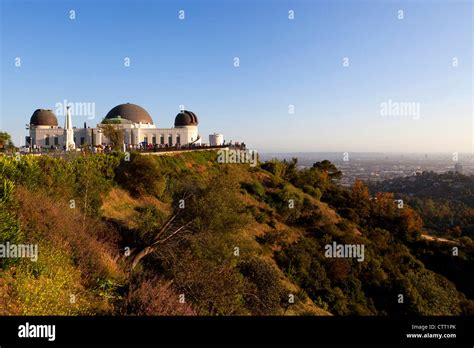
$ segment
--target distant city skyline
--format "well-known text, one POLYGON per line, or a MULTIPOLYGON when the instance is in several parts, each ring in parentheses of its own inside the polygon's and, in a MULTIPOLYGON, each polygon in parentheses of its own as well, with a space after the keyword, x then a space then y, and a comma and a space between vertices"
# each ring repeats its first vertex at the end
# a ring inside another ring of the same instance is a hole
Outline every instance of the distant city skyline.
MULTIPOLYGON (((95 116, 87 114, 73 116, 74 127, 95 126, 116 105, 129 102, 145 107, 158 127, 171 127, 181 105, 197 114, 200 122, 199 132, 205 141, 209 133, 222 132, 226 140, 243 141, 251 148, 266 152, 343 152, 474 153, 472 68, 473 54, 473 5, 472 1, 300 1, 236 0, 219 2, 214 0, 174 1, 129 0, 45 1, 1 0, 1 43, 0 130, 9 132, 17 145, 24 144, 25 125, 37 108, 53 109, 65 101, 93 106, 95 116)), ((65 118, 57 115, 62 127, 65 118)))

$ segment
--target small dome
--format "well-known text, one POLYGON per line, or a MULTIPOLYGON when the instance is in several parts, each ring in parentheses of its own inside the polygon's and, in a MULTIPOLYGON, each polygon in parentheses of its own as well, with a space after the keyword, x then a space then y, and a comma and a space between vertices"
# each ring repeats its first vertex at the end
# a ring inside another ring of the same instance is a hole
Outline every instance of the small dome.
POLYGON ((105 119, 109 119, 122 118, 130 121, 136 123, 153 124, 153 120, 147 111, 143 108, 135 104, 128 103, 126 104, 121 104, 115 107, 109 111, 105 118, 105 119))
POLYGON ((38 109, 33 113, 33 114, 30 119, 30 125, 39 126, 58 126, 58 122, 56 117, 52 110, 38 109))
POLYGON ((178 114, 175 119, 175 127, 191 126, 195 126, 198 125, 198 119, 196 115, 192 112, 185 110, 184 110, 178 114))

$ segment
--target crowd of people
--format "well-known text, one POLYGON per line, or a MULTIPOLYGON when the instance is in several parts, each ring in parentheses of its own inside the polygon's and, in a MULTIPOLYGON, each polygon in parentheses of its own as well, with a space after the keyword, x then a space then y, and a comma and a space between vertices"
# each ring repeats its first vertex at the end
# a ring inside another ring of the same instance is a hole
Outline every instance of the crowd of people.
POLYGON ((225 144, 220 145, 216 146, 212 146, 209 144, 192 144, 182 145, 178 144, 174 145, 162 144, 153 144, 141 143, 135 146, 129 145, 129 149, 132 150, 148 152, 172 151, 187 150, 203 149, 210 148, 233 147, 245 148, 245 143, 237 143, 233 144, 232 142, 225 144))
MULTIPOLYGON (((190 150, 212 148, 232 147, 233 148, 245 149, 245 143, 240 143, 238 142, 232 143, 232 141, 218 146, 212 146, 208 144, 192 144, 182 145, 178 144, 174 145, 164 144, 154 144, 143 142, 136 145, 128 144, 123 146, 122 150, 129 151, 152 152, 181 151, 186 150, 190 150)), ((76 151, 86 153, 108 153, 113 151, 114 147, 110 144, 94 145, 86 144, 76 148, 76 151)), ((29 148, 25 147, 21 152, 38 153, 57 153, 65 151, 65 147, 55 146, 51 146, 48 148, 35 147, 29 148)))

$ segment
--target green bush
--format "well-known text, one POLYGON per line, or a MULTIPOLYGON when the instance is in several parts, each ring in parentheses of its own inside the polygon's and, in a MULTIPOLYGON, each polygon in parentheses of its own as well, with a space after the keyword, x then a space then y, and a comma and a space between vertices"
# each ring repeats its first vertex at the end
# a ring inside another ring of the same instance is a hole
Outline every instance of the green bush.
POLYGON ((166 181, 164 176, 158 163, 153 156, 144 156, 133 152, 129 161, 122 159, 122 160, 116 170, 116 179, 119 184, 133 195, 136 196, 147 194, 155 196, 159 198, 163 195, 166 188, 166 181))
MULTIPOLYGON (((19 220, 13 210, 15 204, 13 195, 14 187, 14 183, 8 179, 4 179, 2 185, 0 185, 0 244, 5 244, 8 242, 12 244, 17 244, 21 242, 23 236, 19 220)), ((5 268, 18 261, 13 259, 0 258, 0 267, 5 268)))
POLYGON ((265 193, 265 189, 263 185, 260 182, 256 181, 252 181, 254 182, 246 183, 242 183, 241 185, 246 191, 252 195, 256 196, 260 198, 264 197, 265 193))
POLYGON ((281 309, 281 305, 285 300, 286 291, 280 282, 278 274, 273 265, 268 261, 256 258, 251 258, 239 263, 238 267, 245 280, 245 291, 244 298, 246 303, 246 307, 255 315, 276 315, 281 309))

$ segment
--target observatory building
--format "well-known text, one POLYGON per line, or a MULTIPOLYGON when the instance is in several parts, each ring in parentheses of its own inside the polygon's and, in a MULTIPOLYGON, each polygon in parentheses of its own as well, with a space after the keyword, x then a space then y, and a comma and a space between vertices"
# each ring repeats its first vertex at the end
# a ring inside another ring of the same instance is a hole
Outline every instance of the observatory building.
MULTIPOLYGON (((124 145, 135 147, 140 145, 185 146, 194 144, 201 145, 201 138, 198 132, 198 118, 193 112, 185 110, 177 114, 172 128, 157 128, 150 114, 143 108, 134 104, 129 103, 118 105, 111 109, 100 124, 109 124, 123 131, 124 145)), ((38 109, 32 115, 28 126, 29 134, 26 138, 26 146, 36 148, 59 148, 72 149, 87 144, 96 146, 110 144, 109 140, 104 135, 99 124, 96 128, 86 127, 85 122, 83 128, 72 127, 70 109, 67 110, 64 128, 59 127, 57 118, 51 110, 38 109)))

